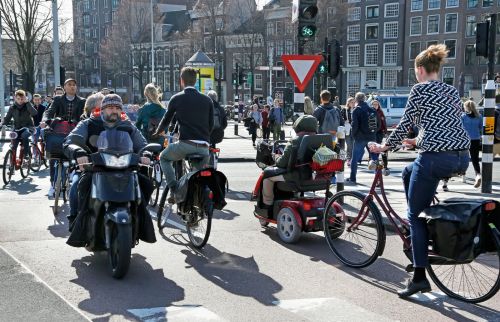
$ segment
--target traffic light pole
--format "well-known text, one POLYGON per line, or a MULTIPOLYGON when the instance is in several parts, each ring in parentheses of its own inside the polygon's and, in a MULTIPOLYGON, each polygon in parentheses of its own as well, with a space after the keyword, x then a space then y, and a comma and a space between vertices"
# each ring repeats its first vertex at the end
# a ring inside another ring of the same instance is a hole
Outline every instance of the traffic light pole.
POLYGON ((488 46, 488 78, 485 89, 484 109, 483 130, 483 136, 482 140, 483 144, 482 151, 482 180, 481 193, 492 193, 492 184, 493 162, 494 157, 493 153, 494 135, 495 126, 496 88, 494 80, 494 68, 497 18, 496 14, 492 14, 490 18, 488 46))
MULTIPOLYGON (((3 59, 2 38, 2 32, 1 15, 0 18, 0 97, 1 101, 0 106, 0 114, 2 122, 5 116, 5 90, 3 64, 3 59)), ((4 127, 2 127, 1 132, 1 140, 5 139, 5 131, 4 127)))
POLYGON ((52 4, 53 26, 53 41, 52 46, 53 44, 54 67, 54 76, 55 86, 61 85, 60 72, 60 66, 59 43, 58 20, 58 15, 57 0, 52 0, 52 4))

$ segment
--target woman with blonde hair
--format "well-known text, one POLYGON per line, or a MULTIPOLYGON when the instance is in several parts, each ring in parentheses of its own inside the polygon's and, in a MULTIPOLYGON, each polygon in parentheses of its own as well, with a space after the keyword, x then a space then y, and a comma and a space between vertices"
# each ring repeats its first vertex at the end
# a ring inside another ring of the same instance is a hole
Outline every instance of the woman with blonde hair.
POLYGON ((304 99, 304 114, 307 115, 312 115, 314 112, 314 108, 313 103, 310 97, 308 96, 307 95, 304 99))
POLYGON ((136 127, 138 128, 149 143, 156 143, 163 144, 163 137, 153 137, 153 133, 154 133, 161 120, 166 112, 166 110, 163 106, 160 101, 160 94, 157 87, 151 83, 147 84, 144 90, 144 94, 147 100, 143 107, 139 109, 136 123, 136 127))
POLYGON ((462 121, 465 128, 470 138, 470 148, 469 150, 472 163, 476 174, 474 187, 479 188, 481 184, 481 175, 479 159, 479 153, 481 146, 482 119, 476 108, 475 103, 471 100, 469 100, 464 103, 464 111, 465 111, 462 115, 462 121))
POLYGON ((456 173, 462 173, 466 171, 470 159, 469 155, 470 139, 462 123, 462 103, 457 89, 441 81, 439 75, 441 67, 445 61, 449 51, 444 44, 430 46, 415 58, 415 72, 418 83, 412 89, 402 119, 396 128, 388 138, 385 145, 370 144, 370 150, 374 153, 380 153, 391 148, 395 148, 402 143, 408 146, 415 146, 419 148, 420 152, 416 160, 404 169, 402 174, 407 202, 412 248, 414 275, 404 290, 398 291, 398 295, 402 298, 406 298, 418 292, 429 292, 432 288, 426 276, 425 268, 429 265, 428 256, 428 235, 426 218, 419 218, 420 213, 431 204, 440 180, 451 176, 456 173), (419 135, 414 139, 407 139, 408 129, 413 126, 419 127, 419 135))

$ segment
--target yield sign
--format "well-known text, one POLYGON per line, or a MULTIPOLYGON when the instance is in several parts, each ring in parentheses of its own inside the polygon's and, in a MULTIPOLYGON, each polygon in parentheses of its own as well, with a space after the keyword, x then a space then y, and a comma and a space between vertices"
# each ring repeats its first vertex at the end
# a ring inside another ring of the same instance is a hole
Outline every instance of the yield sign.
POLYGON ((307 85, 313 76, 318 66, 323 59, 323 55, 282 55, 281 57, 284 64, 294 81, 296 85, 300 92, 304 92, 307 85))

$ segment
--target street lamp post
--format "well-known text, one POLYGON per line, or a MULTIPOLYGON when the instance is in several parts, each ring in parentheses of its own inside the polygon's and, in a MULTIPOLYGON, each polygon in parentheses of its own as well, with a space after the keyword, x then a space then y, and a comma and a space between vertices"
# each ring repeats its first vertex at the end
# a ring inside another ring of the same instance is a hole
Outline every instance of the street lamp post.
POLYGON ((150 0, 151 21, 151 63, 152 61, 151 68, 152 78, 152 83, 155 83, 156 79, 155 78, 155 63, 154 44, 154 17, 153 4, 153 0, 150 0))
POLYGON ((54 69, 54 76, 55 86, 61 85, 60 72, 60 66, 59 43, 58 20, 58 15, 57 0, 52 0, 52 4, 53 26, 53 44, 52 42, 53 47, 54 69))

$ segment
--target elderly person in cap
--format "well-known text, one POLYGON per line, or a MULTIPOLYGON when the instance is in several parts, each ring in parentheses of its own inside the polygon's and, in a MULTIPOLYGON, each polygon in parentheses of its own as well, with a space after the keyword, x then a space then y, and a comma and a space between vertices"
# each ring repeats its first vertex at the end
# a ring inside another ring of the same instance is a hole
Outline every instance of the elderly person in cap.
MULTIPOLYGON (((64 154, 71 160, 75 160, 82 170, 84 165, 89 163, 88 153, 84 150, 94 153, 98 151, 97 144, 97 140, 101 132, 114 128, 120 131, 126 132, 130 135, 133 145, 134 152, 138 153, 147 143, 145 139, 138 129, 130 122, 122 119, 121 115, 123 108, 122 99, 116 94, 109 94, 104 97, 101 103, 101 110, 98 117, 92 116, 80 122, 74 130, 69 134, 64 143, 64 154)), ((81 178, 73 184, 79 188, 74 198, 70 198, 70 205, 71 211, 68 217, 71 230, 76 217, 87 211, 86 207, 88 202, 91 180, 91 176, 83 172, 81 178)), ((149 189, 144 189, 143 194, 145 200, 149 199, 150 193, 149 189)), ((149 164, 149 158, 142 157, 140 162, 144 164, 149 164)), ((149 188, 145 182, 140 183, 141 189, 144 187, 149 188)))
MULTIPOLYGON (((77 95, 77 85, 76 80, 69 78, 64 83, 64 94, 58 96, 54 96, 53 101, 49 108, 46 109, 39 127, 44 129, 47 124, 50 125, 51 121, 57 118, 76 124, 80 121, 80 118, 84 111, 85 99, 77 95)), ((55 189, 53 184, 56 180, 55 168, 55 160, 50 160, 50 179, 51 183, 48 194, 49 197, 53 197, 55 189)))

